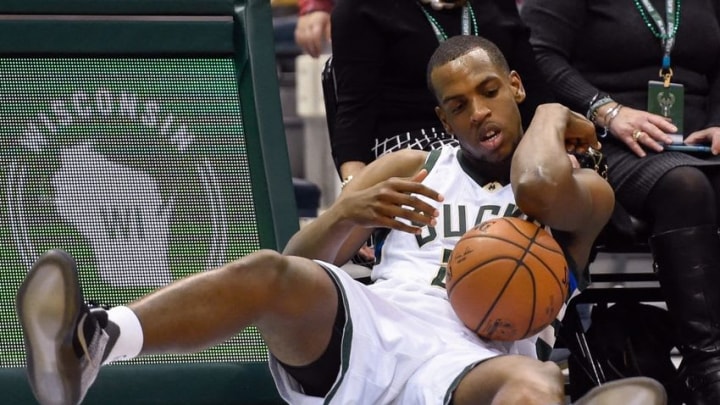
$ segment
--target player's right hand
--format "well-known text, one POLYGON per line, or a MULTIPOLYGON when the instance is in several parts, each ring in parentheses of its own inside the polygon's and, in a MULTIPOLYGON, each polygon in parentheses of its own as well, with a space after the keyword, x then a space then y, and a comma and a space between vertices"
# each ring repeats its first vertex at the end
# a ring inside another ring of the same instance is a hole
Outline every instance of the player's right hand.
POLYGON ((585 117, 568 109, 567 111, 568 117, 565 132, 565 138, 566 150, 570 153, 577 153, 581 154, 587 152, 588 148, 599 150, 600 146, 595 129, 594 124, 585 117))
POLYGON ((424 168, 414 176, 407 178, 401 178, 393 177, 367 188, 359 190, 349 190, 341 195, 337 203, 341 205, 343 218, 351 221, 356 225, 366 227, 383 227, 413 233, 419 233, 424 226, 435 226, 439 210, 428 201, 442 202, 443 196, 420 182, 427 176, 427 172, 424 168))

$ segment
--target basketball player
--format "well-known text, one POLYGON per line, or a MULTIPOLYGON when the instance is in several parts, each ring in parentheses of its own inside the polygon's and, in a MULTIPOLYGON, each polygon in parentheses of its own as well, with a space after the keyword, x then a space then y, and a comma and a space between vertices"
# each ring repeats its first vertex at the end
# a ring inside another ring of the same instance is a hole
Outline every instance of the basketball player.
MULTIPOLYGON (((194 352, 229 339, 250 324, 258 327, 271 353, 270 367, 281 397, 293 404, 564 404, 563 376, 557 365, 536 359, 533 339, 509 343, 483 341, 460 322, 451 309, 444 288, 444 262, 464 230, 485 219, 522 212, 568 235, 564 246, 575 269, 585 268, 592 242, 610 216, 614 195, 606 182, 592 170, 573 168, 566 154, 568 148, 598 147, 592 124, 560 105, 541 105, 524 137, 517 105, 526 97, 520 77, 509 69, 497 47, 479 37, 458 37, 443 42, 429 62, 429 80, 438 100, 437 113, 448 131, 458 137, 461 146, 430 154, 409 149, 378 159, 348 184, 333 206, 293 237, 283 253, 262 250, 208 272, 201 272, 176 282, 124 307, 90 311, 83 303, 74 260, 61 251, 50 251, 36 261, 18 293, 17 303, 26 343, 29 380, 41 404, 79 404, 103 364, 144 354, 194 352), (390 229, 373 274, 375 282, 370 287, 356 282, 335 265, 345 263, 377 226, 390 229)), ((641 379, 596 388, 582 403, 664 403, 664 390, 651 380, 641 379), (627 392, 646 396, 644 402, 630 402, 627 392)))

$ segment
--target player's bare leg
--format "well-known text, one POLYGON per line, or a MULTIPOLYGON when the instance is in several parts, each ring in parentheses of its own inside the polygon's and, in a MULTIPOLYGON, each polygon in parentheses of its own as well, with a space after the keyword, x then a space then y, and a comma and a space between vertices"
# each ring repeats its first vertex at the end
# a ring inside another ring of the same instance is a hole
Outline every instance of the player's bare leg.
MULTIPOLYGON (((556 363, 543 362, 519 355, 508 355, 490 359, 478 365, 462 379, 453 395, 453 405, 479 404, 494 405, 532 405, 565 404, 564 377, 556 363)), ((665 391, 659 382, 645 377, 636 377, 614 381, 595 388, 577 401, 575 405, 664 405, 668 402, 665 391)))
POLYGON ((515 404, 534 405, 565 404, 564 383, 564 378, 559 368, 555 363, 539 361, 525 356, 515 355, 507 355, 492 358, 481 363, 471 370, 460 382, 453 395, 453 405, 487 404, 485 405, 515 404))
POLYGON ((247 326, 253 325, 258 328, 270 350, 281 362, 292 365, 303 365, 311 362, 321 355, 329 341, 337 309, 337 292, 332 280, 320 266, 307 259, 284 256, 270 250, 257 252, 212 271, 200 273, 179 281, 157 291, 129 305, 141 322, 145 341, 141 354, 196 352, 229 339, 247 326))
POLYGON ((32 268, 18 293, 17 304, 26 344, 29 380, 34 393, 41 404, 76 404, 81 401, 97 375, 101 363, 139 354, 193 352, 227 340, 249 325, 257 325, 278 360, 291 365, 303 365, 313 361, 322 354, 329 340, 337 309, 337 292, 332 280, 321 267, 306 259, 284 257, 273 251, 258 252, 215 270, 196 274, 159 290, 127 307, 114 308, 108 312, 89 311, 83 300, 73 259, 62 251, 51 251, 42 256, 32 268))

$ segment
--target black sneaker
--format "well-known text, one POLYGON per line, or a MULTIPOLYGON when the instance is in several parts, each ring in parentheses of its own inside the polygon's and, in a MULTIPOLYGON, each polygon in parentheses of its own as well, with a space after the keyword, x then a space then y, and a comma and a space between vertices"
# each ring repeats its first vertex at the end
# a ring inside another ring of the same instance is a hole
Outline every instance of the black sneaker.
POLYGON ((24 336, 29 383, 36 398, 43 405, 64 405, 79 404, 98 374, 108 340, 108 336, 84 302, 78 279, 75 261, 71 256, 60 250, 51 250, 42 255, 34 264, 28 273, 17 294, 16 305, 24 336))

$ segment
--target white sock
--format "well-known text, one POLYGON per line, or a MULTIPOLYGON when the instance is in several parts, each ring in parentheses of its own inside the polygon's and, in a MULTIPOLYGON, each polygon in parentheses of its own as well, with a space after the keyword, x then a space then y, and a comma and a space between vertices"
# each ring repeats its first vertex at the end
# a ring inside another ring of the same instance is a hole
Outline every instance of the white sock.
MULTIPOLYGON (((108 317, 109 323, 114 323, 119 329, 119 334, 115 342, 103 363, 106 364, 114 361, 127 360, 137 357, 142 349, 144 340, 142 328, 139 320, 132 310, 128 307, 124 306, 112 307, 108 312, 108 317)), ((111 329, 113 325, 109 325, 107 329, 111 329)), ((109 333, 112 338, 112 333, 109 333)))

